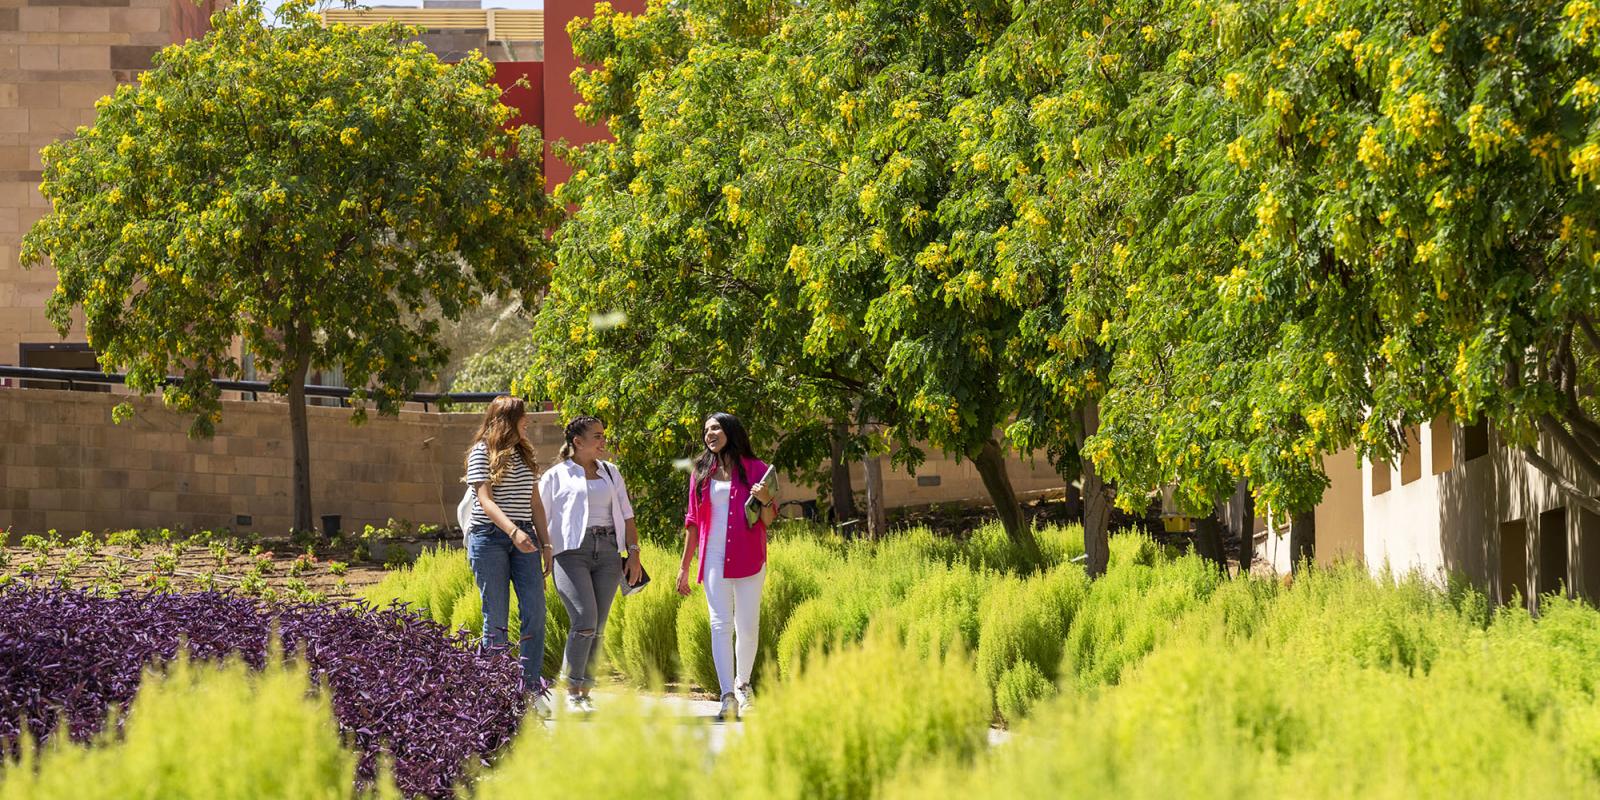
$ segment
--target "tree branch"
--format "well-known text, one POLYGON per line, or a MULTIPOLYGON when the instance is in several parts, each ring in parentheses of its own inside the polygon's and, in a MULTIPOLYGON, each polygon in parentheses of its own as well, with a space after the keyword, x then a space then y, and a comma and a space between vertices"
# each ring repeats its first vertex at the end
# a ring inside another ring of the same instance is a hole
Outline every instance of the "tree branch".
POLYGON ((1589 480, 1600 485, 1600 461, 1558 420, 1548 413, 1540 415, 1538 422, 1538 428, 1553 438, 1557 444, 1572 455, 1579 468, 1589 480))
POLYGON ((1555 468, 1552 464, 1537 453, 1533 447, 1524 445, 1521 450, 1527 463, 1543 474, 1560 490, 1581 506, 1600 514, 1600 500, 1584 492, 1555 468))
POLYGON ((1579 330, 1583 333, 1588 344, 1597 354, 1600 354, 1600 333, 1597 333, 1591 321, 1586 314, 1577 314, 1576 320, 1579 330))

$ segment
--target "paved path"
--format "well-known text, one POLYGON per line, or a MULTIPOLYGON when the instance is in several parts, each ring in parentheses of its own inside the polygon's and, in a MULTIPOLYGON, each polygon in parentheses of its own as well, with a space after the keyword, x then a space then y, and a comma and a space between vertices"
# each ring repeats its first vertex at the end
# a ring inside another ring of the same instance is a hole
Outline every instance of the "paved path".
MULTIPOLYGON (((715 719, 720 707, 719 702, 675 694, 661 695, 640 693, 633 697, 642 702, 645 708, 659 709, 690 722, 703 722, 707 730, 707 742, 713 754, 720 753, 732 739, 740 734, 743 728, 743 722, 719 722, 715 719)), ((627 692, 620 690, 600 690, 593 693, 597 714, 604 713, 608 706, 630 702, 627 692)), ((989 745, 994 746, 1002 744, 1009 740, 1011 734, 1005 730, 990 727, 988 734, 989 745)))

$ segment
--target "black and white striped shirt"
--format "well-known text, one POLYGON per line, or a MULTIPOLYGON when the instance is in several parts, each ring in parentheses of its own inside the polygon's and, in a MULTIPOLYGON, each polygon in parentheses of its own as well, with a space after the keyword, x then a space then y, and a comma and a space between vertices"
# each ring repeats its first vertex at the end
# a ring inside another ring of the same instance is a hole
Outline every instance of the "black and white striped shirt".
MULTIPOLYGON (((491 486, 490 496, 512 522, 523 522, 532 520, 531 502, 536 483, 535 476, 518 452, 513 452, 510 464, 499 483, 491 486)), ((485 443, 480 441, 473 448, 469 456, 466 482, 474 486, 489 482, 491 474, 489 454, 485 443)), ((482 507, 474 490, 470 522, 474 525, 493 522, 482 507)))

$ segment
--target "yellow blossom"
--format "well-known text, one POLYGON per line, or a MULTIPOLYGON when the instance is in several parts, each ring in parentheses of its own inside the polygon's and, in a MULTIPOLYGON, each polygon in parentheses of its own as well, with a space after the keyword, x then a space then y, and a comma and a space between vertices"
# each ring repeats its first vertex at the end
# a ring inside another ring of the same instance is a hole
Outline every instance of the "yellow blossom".
POLYGON ((1386 154, 1380 139, 1380 133, 1376 127, 1368 126, 1363 133, 1357 148, 1357 159, 1370 170, 1380 170, 1386 162, 1386 154))

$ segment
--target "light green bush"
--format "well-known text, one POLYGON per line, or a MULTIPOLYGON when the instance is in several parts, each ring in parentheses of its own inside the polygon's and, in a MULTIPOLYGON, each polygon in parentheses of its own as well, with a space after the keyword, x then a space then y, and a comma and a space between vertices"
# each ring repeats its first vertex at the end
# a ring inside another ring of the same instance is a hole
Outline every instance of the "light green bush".
POLYGON ((984 595, 999 580, 993 572, 977 572, 959 563, 948 570, 931 575, 909 592, 901 603, 874 619, 873 624, 884 626, 909 647, 923 656, 930 656, 956 646, 969 654, 977 649, 979 634, 979 610, 984 595))
POLYGON ((677 664, 677 616, 682 599, 676 592, 675 586, 679 557, 662 548, 647 544, 641 547, 642 564, 652 577, 652 583, 643 590, 627 597, 619 597, 611 608, 605 632, 604 649, 609 663, 636 686, 648 686, 673 680, 679 676, 677 664))
POLYGON ((1046 681, 1053 683, 1057 678, 1062 660, 1063 641, 1090 589, 1086 575, 1077 565, 1068 564, 1029 579, 1009 578, 996 582, 984 597, 981 606, 977 650, 977 671, 990 692, 998 690, 1002 677, 1021 663, 1031 663, 1046 681))
POLYGON ((1001 716, 1009 721, 1019 721, 1026 717, 1031 709, 1041 700, 1052 696, 1056 690, 1055 684, 1032 662, 1024 660, 1018 662, 1002 674, 995 687, 995 705, 1001 716))
POLYGON ((1070 676, 1081 685, 1090 686, 1116 682, 1124 669, 1137 662, 1176 629, 1182 614, 1202 606, 1223 579, 1213 565, 1191 553, 1172 559, 1160 557, 1155 544, 1141 533, 1113 537, 1111 563, 1107 573, 1095 582, 1082 603, 1065 640, 1070 676))
MULTIPOLYGON (((181 657, 163 672, 150 671, 143 680, 120 733, 111 725, 88 746, 69 743, 64 733, 40 750, 24 741, 20 761, 0 770, 0 797, 4 800, 140 800, 224 800, 269 797, 294 798, 353 798, 356 757, 343 747, 326 693, 309 694, 309 678, 303 664, 273 660, 264 671, 254 672, 235 659, 223 665, 193 664, 181 657)), ((380 781, 383 797, 399 796, 386 779, 380 781)))
POLYGON ((709 625, 709 611, 703 588, 697 586, 678 608, 676 623, 676 636, 680 679, 710 693, 720 693, 719 682, 711 649, 709 625))
POLYGON ((800 677, 781 682, 762 696, 760 712, 746 719, 744 732, 717 761, 717 795, 854 800, 873 796, 897 767, 940 760, 964 764, 985 746, 988 715, 986 693, 974 678, 970 661, 959 655, 925 659, 887 636, 874 636, 860 646, 847 648, 811 663, 800 677))
POLYGON ((624 697, 607 695, 599 700, 604 703, 604 711, 581 723, 558 720, 553 726, 525 725, 507 754, 473 788, 472 797, 481 800, 521 800, 530 796, 586 798, 635 797, 668 800, 707 797, 707 751, 705 728, 685 725, 681 719, 645 708, 624 697))
MULTIPOLYGON (((1596 797, 1600 782, 1600 614, 1580 603, 1547 597, 1538 620, 1516 607, 1485 616, 1480 600, 1461 590, 1441 591, 1413 578, 1370 577, 1358 566, 1302 574, 1287 591, 1262 582, 1234 581, 1218 590, 1202 608, 1191 608, 1146 658, 1123 669, 1117 683, 1092 692, 1068 692, 1040 704, 1014 740, 970 765, 909 769, 887 786, 886 798, 966 797, 976 793, 1020 798, 1095 797, 1167 798, 1176 796, 1344 798, 1348 797, 1439 798, 1499 796, 1596 797)), ((1185 582, 1168 573, 1165 582, 1185 582)))

